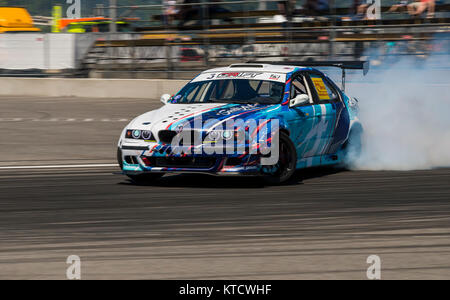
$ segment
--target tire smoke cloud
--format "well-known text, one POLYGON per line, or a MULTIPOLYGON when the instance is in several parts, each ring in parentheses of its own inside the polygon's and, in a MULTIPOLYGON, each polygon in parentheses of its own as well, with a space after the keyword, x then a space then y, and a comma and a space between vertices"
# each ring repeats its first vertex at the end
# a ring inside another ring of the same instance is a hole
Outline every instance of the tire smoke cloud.
POLYGON ((403 58, 381 71, 377 70, 371 73, 360 83, 349 84, 348 94, 355 97, 359 100, 360 112, 360 119, 364 127, 362 154, 358 157, 349 157, 349 163, 352 169, 377 170, 408 170, 429 169, 450 166, 450 67, 449 60, 450 56, 441 54, 430 57, 419 65, 416 58, 403 58))

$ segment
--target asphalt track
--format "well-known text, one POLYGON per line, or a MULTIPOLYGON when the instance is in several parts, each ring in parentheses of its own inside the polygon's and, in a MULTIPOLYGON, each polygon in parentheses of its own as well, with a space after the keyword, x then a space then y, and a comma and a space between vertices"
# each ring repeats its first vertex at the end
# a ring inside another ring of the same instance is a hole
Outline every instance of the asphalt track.
POLYGON ((366 279, 367 256, 377 254, 382 260, 382 279, 450 279, 450 169, 403 172, 355 172, 332 169, 314 169, 299 173, 291 184, 284 186, 265 186, 256 178, 222 178, 199 175, 169 175, 153 185, 137 186, 119 174, 114 166, 115 145, 119 132, 133 116, 158 106, 157 102, 142 99, 126 100, 0 98, 0 279, 65 279, 68 255, 78 255, 82 259, 82 279, 366 279), (93 164, 97 167, 74 166, 93 164), (35 166, 29 170, 21 166, 35 166), (56 165, 73 166, 52 168, 56 165))

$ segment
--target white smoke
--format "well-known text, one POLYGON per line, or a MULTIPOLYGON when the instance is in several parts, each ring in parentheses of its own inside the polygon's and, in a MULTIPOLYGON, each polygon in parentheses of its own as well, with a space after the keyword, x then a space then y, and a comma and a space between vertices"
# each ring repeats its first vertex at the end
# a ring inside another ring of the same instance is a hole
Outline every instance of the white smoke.
POLYGON ((441 60, 443 66, 449 67, 449 56, 443 55, 428 60, 434 64, 426 63, 419 66, 413 58, 404 58, 393 64, 385 71, 372 72, 359 83, 349 84, 348 94, 358 98, 360 107, 360 119, 364 127, 363 144, 363 149, 359 158, 350 159, 352 168, 368 170, 404 170, 427 169, 450 166, 450 71, 436 69, 436 61, 441 60))

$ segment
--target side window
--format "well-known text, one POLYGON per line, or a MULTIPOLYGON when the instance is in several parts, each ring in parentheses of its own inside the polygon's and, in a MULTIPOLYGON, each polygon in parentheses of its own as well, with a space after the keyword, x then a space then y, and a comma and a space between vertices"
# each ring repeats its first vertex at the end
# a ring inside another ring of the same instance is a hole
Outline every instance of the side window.
POLYGON ((318 97, 319 101, 320 102, 335 101, 338 99, 338 95, 334 89, 322 76, 315 74, 310 74, 310 77, 313 85, 318 97))
POLYGON ((291 93, 290 98, 292 99, 298 96, 299 95, 304 94, 308 95, 308 90, 303 76, 296 76, 292 82, 291 87, 291 93))

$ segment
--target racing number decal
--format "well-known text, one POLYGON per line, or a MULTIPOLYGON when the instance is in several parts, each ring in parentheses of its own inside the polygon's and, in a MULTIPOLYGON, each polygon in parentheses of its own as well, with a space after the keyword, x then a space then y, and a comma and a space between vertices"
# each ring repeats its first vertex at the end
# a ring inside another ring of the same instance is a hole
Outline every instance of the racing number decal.
POLYGON ((329 100, 331 99, 327 89, 324 82, 322 78, 316 78, 312 77, 311 80, 312 80, 318 94, 320 100, 329 100))

